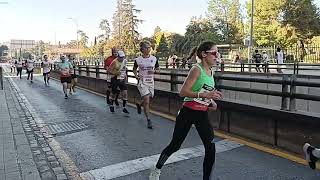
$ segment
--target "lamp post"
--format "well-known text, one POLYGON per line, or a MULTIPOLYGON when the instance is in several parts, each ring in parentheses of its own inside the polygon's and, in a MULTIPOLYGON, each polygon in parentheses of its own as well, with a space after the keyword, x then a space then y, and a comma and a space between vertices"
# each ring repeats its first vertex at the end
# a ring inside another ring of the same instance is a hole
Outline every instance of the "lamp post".
MULTIPOLYGON (((78 52, 79 50, 79 45, 78 34, 79 28, 77 19, 73 18, 67 18, 73 21, 75 23, 76 27, 76 33, 77 47, 78 52)), ((77 57, 77 58, 79 62, 79 58, 80 54, 79 53, 77 57)))
POLYGON ((250 1, 252 2, 251 9, 251 19, 250 34, 249 46, 248 51, 248 56, 249 68, 249 72, 251 72, 251 66, 252 60, 251 56, 253 51, 253 23, 254 7, 254 0, 250 1))

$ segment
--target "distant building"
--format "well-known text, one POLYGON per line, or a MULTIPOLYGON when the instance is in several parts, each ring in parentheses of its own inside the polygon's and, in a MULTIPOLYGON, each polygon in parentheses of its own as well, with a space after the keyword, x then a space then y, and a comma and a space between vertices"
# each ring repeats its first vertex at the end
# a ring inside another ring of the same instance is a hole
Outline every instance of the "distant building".
POLYGON ((14 39, 10 41, 10 47, 8 48, 13 49, 22 49, 20 50, 28 49, 32 48, 36 46, 36 44, 35 40, 16 40, 14 39))

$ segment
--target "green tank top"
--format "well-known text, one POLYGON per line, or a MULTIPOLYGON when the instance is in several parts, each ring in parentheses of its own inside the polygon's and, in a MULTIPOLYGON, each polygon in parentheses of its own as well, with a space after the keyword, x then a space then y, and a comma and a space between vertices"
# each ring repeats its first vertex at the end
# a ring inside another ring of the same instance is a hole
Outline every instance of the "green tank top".
MULTIPOLYGON (((207 92, 212 91, 214 90, 215 82, 214 84, 213 74, 212 76, 208 76, 201 64, 196 64, 196 65, 201 71, 201 72, 196 82, 193 84, 192 88, 192 92, 197 93, 207 92)), ((185 103, 187 101, 195 101, 201 104, 206 105, 208 106, 211 102, 211 100, 210 99, 200 98, 195 98, 185 97, 184 99, 185 103)))

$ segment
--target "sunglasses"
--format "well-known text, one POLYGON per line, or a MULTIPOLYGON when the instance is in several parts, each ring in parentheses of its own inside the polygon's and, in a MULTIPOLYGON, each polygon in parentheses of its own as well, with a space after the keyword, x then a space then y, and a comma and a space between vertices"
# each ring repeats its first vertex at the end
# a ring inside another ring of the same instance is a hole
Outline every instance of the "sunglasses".
POLYGON ((210 54, 216 57, 218 57, 219 53, 220 52, 214 51, 206 51, 206 53, 210 54))

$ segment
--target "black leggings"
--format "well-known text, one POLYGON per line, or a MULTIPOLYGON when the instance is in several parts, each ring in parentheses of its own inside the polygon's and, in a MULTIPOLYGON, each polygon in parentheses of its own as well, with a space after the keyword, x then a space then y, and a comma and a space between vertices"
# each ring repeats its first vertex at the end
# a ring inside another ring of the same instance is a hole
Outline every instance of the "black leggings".
POLYGON ((188 133, 193 123, 194 124, 202 141, 204 145, 205 151, 205 155, 203 165, 203 180, 210 180, 214 178, 211 176, 215 160, 215 156, 216 150, 215 148, 213 128, 209 123, 208 117, 208 113, 204 111, 198 111, 185 107, 183 107, 180 111, 177 117, 172 139, 170 143, 163 151, 157 163, 156 168, 161 169, 164 164, 169 157, 180 148, 188 133))
POLYGON ((20 76, 21 79, 22 69, 22 68, 17 68, 17 76, 20 76))

